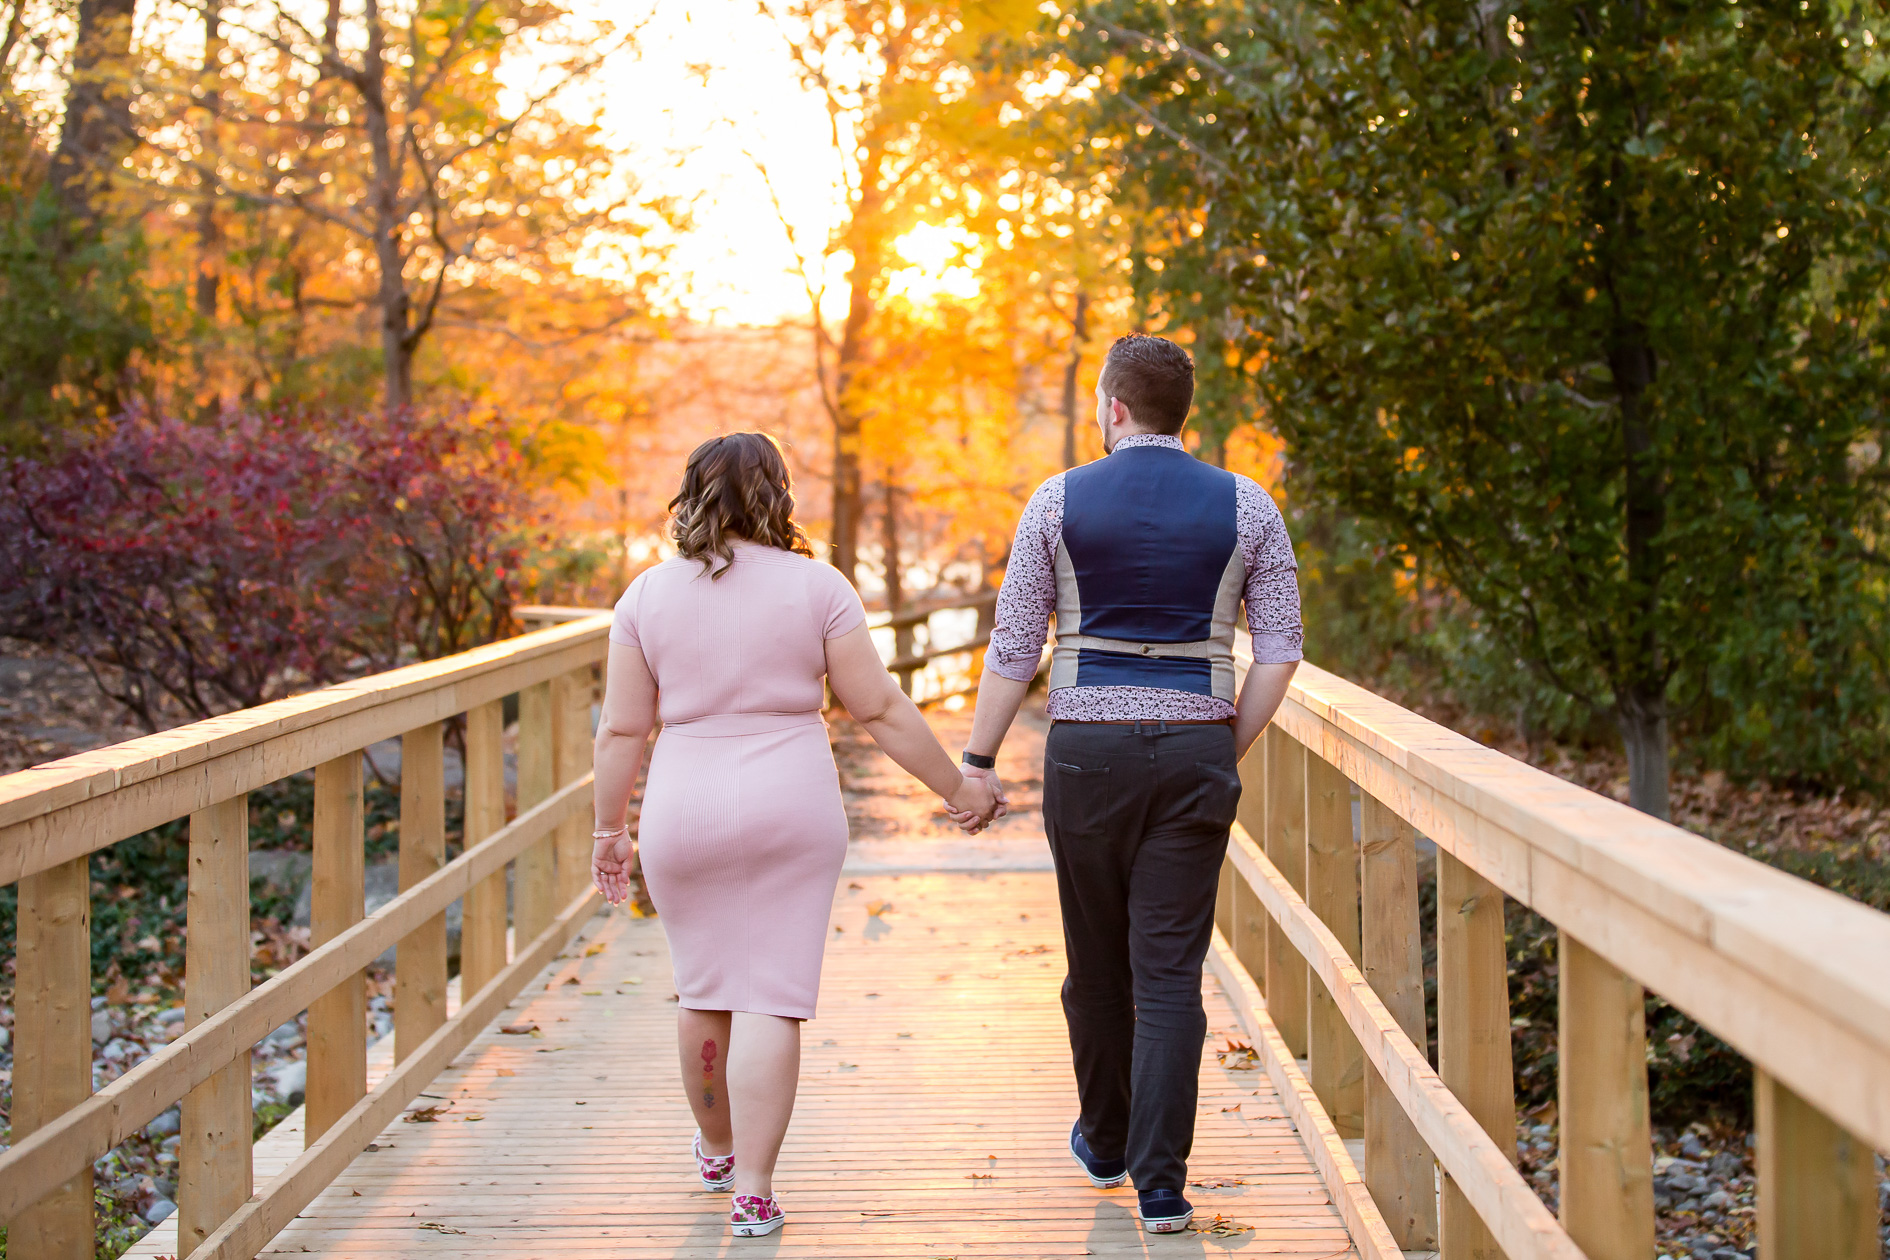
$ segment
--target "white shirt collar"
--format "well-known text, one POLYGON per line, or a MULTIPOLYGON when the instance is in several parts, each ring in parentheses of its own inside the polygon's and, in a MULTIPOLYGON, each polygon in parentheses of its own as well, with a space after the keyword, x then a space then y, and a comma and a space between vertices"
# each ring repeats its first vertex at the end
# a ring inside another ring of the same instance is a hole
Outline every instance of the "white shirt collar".
POLYGON ((1118 451, 1138 447, 1156 447, 1185 452, 1185 446, 1178 436, 1162 434, 1137 433, 1120 438, 1113 450, 1118 451))

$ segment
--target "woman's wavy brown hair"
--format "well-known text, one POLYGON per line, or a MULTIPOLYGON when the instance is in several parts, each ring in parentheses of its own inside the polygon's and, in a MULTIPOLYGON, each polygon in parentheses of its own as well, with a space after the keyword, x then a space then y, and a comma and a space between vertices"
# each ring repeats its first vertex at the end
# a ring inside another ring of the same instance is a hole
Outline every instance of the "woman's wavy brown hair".
POLYGON ((811 543, 793 517, 795 504, 789 471, 777 441, 765 433, 744 432, 725 435, 700 444, 688 458, 679 492, 668 506, 672 514, 670 531, 682 557, 700 560, 711 577, 719 579, 733 563, 733 549, 728 539, 734 537, 812 557, 811 543))

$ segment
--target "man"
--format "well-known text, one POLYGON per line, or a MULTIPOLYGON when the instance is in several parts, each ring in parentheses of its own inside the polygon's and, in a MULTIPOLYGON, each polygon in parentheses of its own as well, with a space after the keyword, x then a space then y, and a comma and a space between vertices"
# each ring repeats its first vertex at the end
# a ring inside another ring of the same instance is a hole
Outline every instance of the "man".
POLYGON ((1193 364, 1185 349, 1160 337, 1134 335, 1114 343, 1097 386, 1097 421, 1107 457, 1043 482, 1023 511, 999 601, 964 764, 991 778, 995 755, 1036 673, 1052 612, 1058 629, 1050 677, 1043 813, 1058 880, 1069 968, 1062 992, 1079 1091, 1080 1115, 1069 1136, 1072 1153, 1098 1188, 1134 1181, 1145 1231, 1177 1232, 1192 1218, 1185 1187, 1206 1021, 1200 990, 1220 871, 1240 791, 1237 764, 1274 715, 1300 658, 1302 640, 1294 558, 1279 510, 1257 483, 1193 459, 1178 438, 1193 402, 1193 364), (1232 649, 1237 608, 1244 599, 1255 661, 1236 697, 1232 649))

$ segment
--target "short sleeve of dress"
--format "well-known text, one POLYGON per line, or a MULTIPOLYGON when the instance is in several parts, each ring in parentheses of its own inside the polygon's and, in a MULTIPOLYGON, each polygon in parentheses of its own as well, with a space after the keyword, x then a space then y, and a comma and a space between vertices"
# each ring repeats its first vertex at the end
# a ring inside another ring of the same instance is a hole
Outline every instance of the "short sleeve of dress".
POLYGON ((639 575, 616 603, 609 638, 611 643, 642 648, 637 623, 637 608, 645 581, 645 575, 639 575))
POLYGON ((829 565, 816 563, 818 575, 813 607, 817 619, 822 623, 822 639, 838 638, 866 622, 866 613, 858 593, 839 571, 829 565))

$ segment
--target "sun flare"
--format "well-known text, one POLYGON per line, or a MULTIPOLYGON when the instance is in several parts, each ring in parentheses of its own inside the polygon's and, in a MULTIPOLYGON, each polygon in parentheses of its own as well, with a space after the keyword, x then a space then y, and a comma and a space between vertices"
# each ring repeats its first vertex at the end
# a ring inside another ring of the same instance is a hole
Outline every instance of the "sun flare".
POLYGON ((916 305, 933 304, 942 297, 964 301, 975 298, 981 289, 975 272, 982 262, 975 237, 958 225, 939 226, 921 222, 893 241, 894 253, 908 265, 891 273, 888 278, 888 295, 901 296, 916 305))

